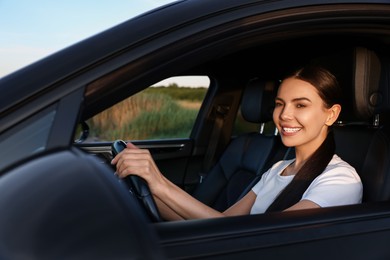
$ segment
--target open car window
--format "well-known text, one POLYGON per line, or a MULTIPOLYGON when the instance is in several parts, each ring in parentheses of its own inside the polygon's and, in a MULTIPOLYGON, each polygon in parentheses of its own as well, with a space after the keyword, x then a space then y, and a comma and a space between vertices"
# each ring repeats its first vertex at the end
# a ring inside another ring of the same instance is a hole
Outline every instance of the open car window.
POLYGON ((133 140, 147 140, 181 138, 188 138, 190 135, 203 100, 208 89, 210 80, 205 76, 184 76, 169 78, 153 85, 92 117, 87 122, 90 128, 89 138, 85 141, 106 141, 118 139, 133 140))

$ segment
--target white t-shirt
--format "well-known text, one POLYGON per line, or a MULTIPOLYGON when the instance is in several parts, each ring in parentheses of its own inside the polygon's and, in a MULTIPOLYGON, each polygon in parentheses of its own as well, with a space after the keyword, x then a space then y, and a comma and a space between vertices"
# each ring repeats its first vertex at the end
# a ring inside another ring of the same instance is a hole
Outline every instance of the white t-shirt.
MULTIPOLYGON (((322 174, 315 178, 304 193, 301 199, 309 200, 323 207, 353 204, 361 203, 363 190, 363 187, 359 176, 353 167, 336 155, 335 154, 322 174)), ((250 213, 255 214, 264 213, 269 206, 276 198, 281 191, 290 183, 294 176, 282 176, 280 175, 286 167, 292 163, 295 159, 290 160, 284 160, 274 164, 268 171, 264 173, 260 180, 252 189, 257 196, 250 213)))

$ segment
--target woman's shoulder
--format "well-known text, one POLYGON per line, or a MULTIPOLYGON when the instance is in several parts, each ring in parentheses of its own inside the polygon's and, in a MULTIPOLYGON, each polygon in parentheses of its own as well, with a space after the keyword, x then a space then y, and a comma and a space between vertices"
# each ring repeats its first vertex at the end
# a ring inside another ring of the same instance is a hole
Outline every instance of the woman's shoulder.
POLYGON ((345 167, 349 168, 354 169, 354 167, 348 163, 348 162, 344 160, 339 156, 336 154, 334 154, 331 160, 328 165, 329 166, 332 168, 341 167, 345 167))
POLYGON ((346 161, 345 161, 340 157, 336 154, 334 154, 333 157, 326 168, 324 172, 328 172, 328 174, 331 174, 349 176, 357 179, 361 179, 357 172, 355 168, 346 161))

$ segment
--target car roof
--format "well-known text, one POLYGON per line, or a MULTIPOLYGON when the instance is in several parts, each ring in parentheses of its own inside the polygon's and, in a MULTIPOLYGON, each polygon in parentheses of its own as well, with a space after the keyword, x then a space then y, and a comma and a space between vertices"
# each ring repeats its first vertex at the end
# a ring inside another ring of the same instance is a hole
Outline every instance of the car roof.
MULTIPOLYGON (((227 0, 210 2, 206 0, 188 0, 174 2, 143 14, 67 48, 41 60, 5 77, 0 80, 0 91, 9 93, 9 95, 0 97, 0 116, 10 108, 22 103, 26 99, 49 91, 57 85, 75 78, 82 72, 94 69, 111 60, 118 68, 135 61, 146 54, 160 54, 161 58, 153 62, 161 62, 168 58, 172 60, 180 58, 173 56, 176 51, 183 60, 192 60, 194 64, 202 62, 202 67, 205 63, 207 50, 219 45, 224 47, 223 51, 214 54, 213 58, 219 61, 210 63, 203 68, 211 68, 216 74, 220 66, 228 60, 239 57, 247 58, 253 54, 252 46, 260 42, 259 37, 262 37, 261 42, 265 43, 269 36, 269 41, 280 41, 289 34, 277 35, 276 31, 272 33, 276 24, 283 27, 285 32, 292 29, 290 37, 297 37, 296 25, 297 19, 307 19, 308 28, 305 32, 310 36, 310 24, 318 13, 318 24, 323 14, 322 22, 329 18, 329 12, 336 7, 341 15, 337 19, 341 19, 343 15, 351 14, 350 19, 357 13, 366 11, 364 4, 387 3, 389 1, 315 1, 309 0, 279 1, 257 1, 227 0), (235 55, 230 55, 227 42, 237 49, 248 50, 235 55), (252 41, 245 40, 244 46, 240 46, 240 41, 253 37, 252 41), (349 4, 360 4, 353 10, 349 4), (229 28, 236 28, 227 33, 223 31, 229 28), (325 5, 334 5, 329 10, 325 5), (296 10, 304 7, 313 9, 296 10), (193 49, 192 54, 186 47, 193 49), (202 52, 203 56, 193 51, 202 52)), ((102 96, 100 91, 96 91, 96 83, 87 94, 92 92, 85 115, 90 116, 117 102, 138 89, 111 90, 112 94, 102 96)), ((160 64, 151 64, 143 67, 135 63, 140 70, 134 69, 134 73, 141 73, 144 68, 150 73, 157 70, 160 64)), ((183 66, 178 64, 176 73, 197 73, 196 67, 183 66)), ((324 30, 332 30, 340 35, 348 29, 355 30, 351 27, 341 28, 324 27, 324 30)), ((155 82, 172 72, 164 74, 161 68, 159 73, 149 79, 150 83, 155 82)), ((94 71, 89 79, 87 73, 83 76, 86 84, 97 77, 99 72, 94 71)), ((73 84, 65 88, 68 93, 81 85, 73 84)), ((132 75, 132 81, 135 86, 142 75, 132 75)), ((230 64, 245 62, 244 58, 232 60, 230 64)), ((371 8, 377 12, 372 14, 380 17, 381 8, 371 8)), ((272 57, 266 60, 277 63, 280 57, 272 57)), ((251 66, 243 66, 245 70, 251 66)), ((290 60, 295 59, 293 54, 290 60)), ((366 28, 368 33, 371 28, 366 28)), ((325 31, 320 33, 326 35, 325 31)))

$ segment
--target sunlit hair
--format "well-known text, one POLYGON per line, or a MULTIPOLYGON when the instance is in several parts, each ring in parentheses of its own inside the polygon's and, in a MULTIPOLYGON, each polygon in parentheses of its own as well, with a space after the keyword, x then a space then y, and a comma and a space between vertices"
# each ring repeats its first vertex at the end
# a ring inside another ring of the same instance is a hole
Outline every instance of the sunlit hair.
MULTIPOLYGON (((301 200, 304 193, 315 178, 323 172, 331 160, 335 152, 335 145, 333 132, 329 126, 327 137, 317 150, 310 156, 306 162, 296 174, 293 179, 279 195, 269 207, 266 212, 279 211, 289 208, 301 200)), ((323 101, 326 108, 330 108, 335 104, 339 103, 341 92, 338 82, 334 75, 327 70, 321 67, 312 65, 308 65, 287 76, 286 78, 294 78, 302 80, 309 83, 315 87, 319 95, 323 101)))

